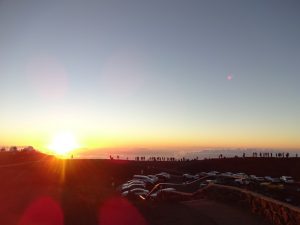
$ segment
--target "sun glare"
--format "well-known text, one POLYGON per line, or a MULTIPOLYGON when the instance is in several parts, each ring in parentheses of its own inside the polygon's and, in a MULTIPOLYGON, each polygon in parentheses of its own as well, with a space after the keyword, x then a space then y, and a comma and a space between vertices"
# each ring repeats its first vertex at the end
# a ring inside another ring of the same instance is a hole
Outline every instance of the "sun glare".
POLYGON ((51 143, 48 147, 51 151, 57 155, 64 156, 71 152, 77 148, 79 147, 79 146, 73 134, 72 133, 64 132, 63 133, 59 133, 55 135, 51 143))

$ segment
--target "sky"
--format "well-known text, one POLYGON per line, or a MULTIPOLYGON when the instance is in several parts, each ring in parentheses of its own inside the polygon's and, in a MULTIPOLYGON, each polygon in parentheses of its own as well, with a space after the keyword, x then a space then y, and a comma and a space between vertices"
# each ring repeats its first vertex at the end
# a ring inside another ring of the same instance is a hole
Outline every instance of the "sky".
POLYGON ((72 133, 82 148, 137 148, 162 149, 214 147, 244 147, 300 149, 300 1, 258 0, 247 1, 243 0, 164 0, 154 1, 135 0, 79 1, 1 0, 0 5, 0 145, 32 145, 40 149, 47 149, 56 134, 62 132, 72 133))

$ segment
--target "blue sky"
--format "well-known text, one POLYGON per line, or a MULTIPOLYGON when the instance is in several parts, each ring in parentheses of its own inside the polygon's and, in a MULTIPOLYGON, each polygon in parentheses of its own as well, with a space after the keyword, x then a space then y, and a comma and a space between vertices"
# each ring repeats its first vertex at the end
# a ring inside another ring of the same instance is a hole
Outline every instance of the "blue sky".
POLYGON ((300 94, 299 90, 300 78, 300 3, 296 1, 221 1, 204 1, 0 1, 0 81, 1 123, 0 140, 4 145, 33 143, 43 148, 52 136, 61 130, 69 130, 76 134, 82 145, 90 147, 103 146, 175 147, 194 146, 273 147, 300 148, 300 94))

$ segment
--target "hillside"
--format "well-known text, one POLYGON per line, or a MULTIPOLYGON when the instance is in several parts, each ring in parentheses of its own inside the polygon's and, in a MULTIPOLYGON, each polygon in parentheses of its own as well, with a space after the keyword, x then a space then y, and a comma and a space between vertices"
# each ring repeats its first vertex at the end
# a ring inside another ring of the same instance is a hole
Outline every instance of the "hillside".
MULTIPOLYGON (((39 201, 47 201, 51 200, 56 207, 56 211, 59 215, 63 215, 65 225, 88 224, 97 224, 99 211, 106 200, 117 194, 111 184, 117 185, 129 178, 134 174, 141 173, 149 174, 164 171, 176 173, 178 174, 188 172, 193 173, 212 170, 238 172, 245 172, 251 174, 276 176, 285 175, 291 175, 299 180, 300 163, 300 159, 271 159, 255 158, 241 159, 219 159, 198 161, 180 162, 143 162, 112 160, 90 160, 86 159, 62 160, 40 154, 0 154, 0 178, 1 182, 0 189, 0 224, 12 225, 17 224, 20 220, 25 225, 26 219, 24 215, 30 214, 36 203, 39 207, 39 201)), ((51 209, 43 213, 51 213, 51 209)))

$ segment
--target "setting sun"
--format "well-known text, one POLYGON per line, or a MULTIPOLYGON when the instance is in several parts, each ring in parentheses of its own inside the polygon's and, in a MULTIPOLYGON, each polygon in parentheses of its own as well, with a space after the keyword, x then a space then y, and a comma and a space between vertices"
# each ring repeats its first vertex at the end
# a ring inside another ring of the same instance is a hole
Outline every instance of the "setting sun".
POLYGON ((63 133, 59 133, 55 135, 51 143, 48 147, 51 151, 57 155, 65 155, 69 153, 79 147, 78 143, 77 143, 76 139, 72 133, 64 132, 63 133))

